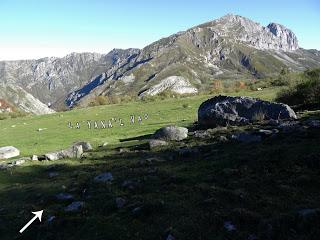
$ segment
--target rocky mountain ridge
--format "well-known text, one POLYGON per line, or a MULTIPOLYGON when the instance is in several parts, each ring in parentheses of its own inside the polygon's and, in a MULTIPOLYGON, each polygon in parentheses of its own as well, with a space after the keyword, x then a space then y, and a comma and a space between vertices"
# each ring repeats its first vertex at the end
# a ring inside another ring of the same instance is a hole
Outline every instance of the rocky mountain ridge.
POLYGON ((162 39, 151 44, 142 49, 115 49, 107 54, 83 53, 79 54, 74 53, 62 58, 46 58, 35 60, 0 62, 0 82, 16 84, 45 103, 66 104, 69 108, 76 104, 86 106, 93 97, 101 95, 120 95, 132 93, 142 96, 148 94, 156 94, 166 90, 171 90, 179 93, 190 92, 194 93, 208 89, 213 80, 220 79, 250 79, 261 78, 279 73, 283 67, 297 71, 302 71, 308 68, 320 66, 320 53, 316 50, 306 50, 299 47, 297 38, 293 32, 280 24, 271 23, 265 27, 247 18, 237 15, 229 14, 211 22, 205 23, 162 39))

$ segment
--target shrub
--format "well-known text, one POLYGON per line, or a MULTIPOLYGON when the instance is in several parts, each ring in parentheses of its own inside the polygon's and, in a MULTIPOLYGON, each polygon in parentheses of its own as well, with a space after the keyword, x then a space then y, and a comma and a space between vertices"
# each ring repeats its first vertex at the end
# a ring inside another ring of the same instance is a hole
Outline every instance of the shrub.
POLYGON ((320 68, 319 69, 309 70, 304 72, 302 80, 292 86, 285 89, 281 92, 277 96, 276 100, 293 106, 297 106, 305 108, 309 108, 320 107, 320 68))

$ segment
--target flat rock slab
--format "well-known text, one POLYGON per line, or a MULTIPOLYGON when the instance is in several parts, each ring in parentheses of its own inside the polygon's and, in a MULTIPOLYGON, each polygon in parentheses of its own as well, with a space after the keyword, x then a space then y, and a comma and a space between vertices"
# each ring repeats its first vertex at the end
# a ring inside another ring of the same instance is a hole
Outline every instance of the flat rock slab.
POLYGON ((0 159, 7 159, 18 156, 20 155, 20 151, 16 148, 12 146, 4 146, 6 147, 1 147, 0 150, 0 159))

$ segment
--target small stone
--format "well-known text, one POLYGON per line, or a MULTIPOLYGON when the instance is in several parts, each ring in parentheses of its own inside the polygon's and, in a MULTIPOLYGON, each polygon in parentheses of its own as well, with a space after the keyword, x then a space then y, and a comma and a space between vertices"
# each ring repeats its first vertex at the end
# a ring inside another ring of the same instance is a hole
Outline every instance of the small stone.
POLYGON ((124 207, 126 203, 126 200, 124 198, 118 197, 116 199, 116 205, 118 209, 120 209, 124 207))
POLYGON ((173 235, 169 234, 166 239, 167 240, 175 240, 175 237, 173 235))
POLYGON ((94 178, 94 181, 99 182, 108 183, 106 182, 111 182, 113 179, 113 177, 111 173, 109 172, 105 172, 107 173, 103 173, 99 175, 94 178))
POLYGON ((231 221, 227 221, 225 222, 224 223, 224 228, 229 232, 235 231, 236 229, 235 225, 230 222, 231 221))
POLYGON ((5 163, 1 163, 0 165, 0 169, 5 169, 9 168, 9 165, 5 163))
POLYGON ((51 178, 55 177, 59 175, 59 173, 55 172, 51 172, 48 174, 50 178, 51 178))
POLYGON ((84 202, 80 201, 76 201, 74 202, 73 202, 66 207, 65 208, 64 210, 67 212, 77 212, 81 210, 84 206, 84 202))
POLYGON ((12 164, 17 166, 20 165, 24 164, 26 161, 25 159, 17 159, 19 160, 15 160, 12 164))
POLYGON ((137 215, 141 212, 142 208, 143 207, 137 207, 132 210, 132 214, 137 215))
POLYGON ((49 216, 48 217, 47 222, 50 223, 57 217, 51 215, 49 216))

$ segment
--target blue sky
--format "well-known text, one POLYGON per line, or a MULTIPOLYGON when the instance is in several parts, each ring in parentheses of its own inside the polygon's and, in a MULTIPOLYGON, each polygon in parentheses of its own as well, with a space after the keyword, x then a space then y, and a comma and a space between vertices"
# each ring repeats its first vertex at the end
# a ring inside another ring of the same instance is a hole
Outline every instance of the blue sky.
POLYGON ((0 60, 36 58, 47 56, 62 56, 72 52, 92 51, 106 53, 114 48, 123 48, 136 47, 141 48, 160 38, 191 27, 220 17, 228 13, 232 13, 244 16, 265 25, 271 22, 281 23, 295 32, 298 38, 300 46, 304 48, 313 48, 320 49, 320 1, 313 0, 297 1, 278 0, 258 1, 224 0, 217 1, 211 0, 199 0, 193 1, 189 0, 124 0, 120 1, 86 0, 0 0, 0 60))

